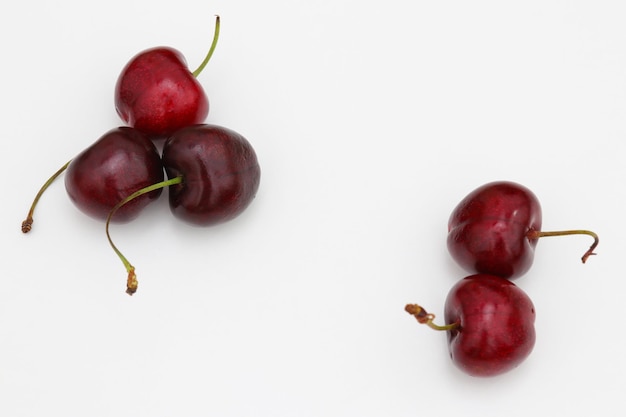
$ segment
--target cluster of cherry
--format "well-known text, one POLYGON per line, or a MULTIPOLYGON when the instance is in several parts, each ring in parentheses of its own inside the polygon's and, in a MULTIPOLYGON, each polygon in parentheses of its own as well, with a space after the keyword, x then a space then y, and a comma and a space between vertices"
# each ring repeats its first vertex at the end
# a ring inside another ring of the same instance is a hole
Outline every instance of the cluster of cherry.
POLYGON ((452 212, 448 225, 447 247, 452 258, 465 270, 472 274, 457 282, 449 292, 444 305, 445 326, 432 323, 435 316, 416 304, 408 304, 404 309, 416 318, 419 323, 426 324, 436 330, 446 331, 451 359, 461 370, 472 376, 492 376, 501 374, 518 366, 530 355, 535 343, 535 309, 528 295, 511 281, 526 273, 531 268, 538 239, 542 237, 581 234, 592 236, 595 241, 582 258, 583 264, 598 245, 598 236, 589 230, 541 231, 542 218, 541 207, 537 198, 528 188, 516 183, 505 181, 498 181, 483 185, 466 196, 452 212))
POLYGON ((138 285, 134 268, 112 242, 109 232, 109 222, 126 223, 136 218, 143 209, 161 195, 163 188, 168 187, 170 209, 176 217, 195 225, 207 226, 225 222, 237 216, 247 208, 255 196, 260 182, 260 169, 254 149, 242 135, 225 127, 205 123, 209 110, 208 98, 197 77, 211 58, 219 37, 220 19, 217 15, 213 42, 202 64, 193 73, 189 70, 183 55, 171 47, 156 47, 140 52, 129 61, 118 77, 114 92, 116 110, 125 125, 110 130, 59 169, 44 185, 36 196, 21 230, 25 233, 31 231, 34 210, 43 192, 64 172, 66 192, 79 210, 92 217, 106 222, 106 235, 112 247, 124 264, 128 273, 127 293, 133 295, 138 285))

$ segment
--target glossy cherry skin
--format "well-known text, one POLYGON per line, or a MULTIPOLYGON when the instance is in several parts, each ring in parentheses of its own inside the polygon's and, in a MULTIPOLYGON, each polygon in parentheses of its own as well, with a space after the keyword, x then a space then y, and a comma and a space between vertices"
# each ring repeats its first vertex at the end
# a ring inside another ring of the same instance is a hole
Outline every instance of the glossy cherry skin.
POLYGON ((535 319, 535 310, 532 302, 526 293, 510 281, 500 277, 483 274, 476 274, 462 279, 450 290, 445 303, 445 323, 459 323, 458 329, 447 331, 449 351, 453 362, 456 366, 469 375, 485 377, 498 375, 511 370, 521 364, 530 354, 534 346, 536 337, 534 325, 535 319))
POLYGON ((169 187, 169 201, 171 210, 175 216, 194 225, 207 226, 218 224, 235 218, 247 208, 254 198, 260 183, 260 168, 255 151, 246 138, 234 131, 217 125, 201 124, 181 129, 167 139, 163 148, 162 159, 168 178, 182 176, 182 183, 169 187))
POLYGON ((177 50, 167 47, 156 47, 141 52, 132 58, 123 69, 118 78, 115 88, 115 106, 118 114, 125 123, 155 138, 162 138, 185 126, 204 122, 209 112, 209 103, 205 92, 201 85, 189 70, 184 56, 177 50))
MULTIPOLYGON (((70 199, 82 212, 96 219, 105 220, 113 207, 120 201, 134 192, 164 179, 164 172, 158 149, 148 137, 137 130, 129 127, 119 127, 110 130, 72 160, 65 173, 65 186, 70 199)), ((144 207, 159 197, 163 190, 159 189, 134 199, 120 208, 110 220, 119 223, 127 222, 137 217, 144 207)))
POLYGON ((487 273, 511 279, 517 278, 527 272, 532 264, 538 238, 532 234, 540 231, 542 220, 541 206, 537 198, 528 188, 516 183, 504 181, 498 181, 486 184, 474 190, 463 199, 452 212, 448 224, 447 248, 452 257, 462 268, 471 273, 487 273))

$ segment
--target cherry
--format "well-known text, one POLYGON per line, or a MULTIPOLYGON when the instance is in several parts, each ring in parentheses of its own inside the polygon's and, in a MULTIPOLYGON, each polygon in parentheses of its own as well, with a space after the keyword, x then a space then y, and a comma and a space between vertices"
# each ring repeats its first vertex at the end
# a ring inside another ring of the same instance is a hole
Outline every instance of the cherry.
POLYGON ((204 122, 209 112, 209 101, 203 88, 196 78, 204 68, 210 59, 216 46, 219 34, 220 21, 217 15, 213 42, 203 62, 194 72, 190 72, 184 57, 178 50, 168 47, 156 47, 145 50, 137 54, 126 64, 117 80, 114 97, 116 110, 122 120, 130 126, 138 129, 156 139, 164 137, 185 126, 204 122))
POLYGON ((162 156, 163 165, 168 176, 168 180, 152 184, 127 196, 110 210, 106 224, 106 232, 109 243, 124 265, 128 274, 126 292, 131 295, 136 292, 138 284, 134 267, 118 249, 112 241, 109 230, 109 223, 115 213, 145 194, 167 187, 169 188, 169 201, 171 210, 176 217, 196 226, 209 226, 219 224, 233 219, 243 212, 254 199, 260 183, 260 169, 255 151, 247 139, 235 131, 217 125, 199 124, 180 129, 168 138, 164 144, 162 156))
POLYGON ((171 210, 175 216, 192 224, 203 226, 213 225, 233 219, 246 209, 256 195, 260 181, 260 169, 255 152, 250 143, 245 138, 235 131, 216 125, 202 124, 181 129, 167 139, 163 148, 162 159, 168 178, 182 177, 182 183, 169 187, 169 201, 171 210))
MULTIPOLYGON (((120 201, 130 194, 151 184, 163 180, 164 174, 160 156, 156 147, 150 139, 137 130, 129 127, 118 127, 107 132, 102 137, 72 160, 67 169, 65 180, 66 191, 74 204, 83 212, 97 219, 106 219, 111 209, 120 201)), ((160 196, 162 190, 157 190, 132 202, 117 212, 113 220, 120 223, 129 221, 137 217, 142 209, 160 196)))
MULTIPOLYGON (((22 224, 22 230, 25 234, 31 230, 34 211, 42 193, 65 171, 65 186, 69 197, 78 209, 91 217, 102 220, 107 219, 109 213, 116 204, 131 193, 164 179, 164 172, 159 153, 154 143, 145 135, 135 129, 123 126, 111 129, 53 174, 40 189, 33 202, 27 217, 22 224)), ((116 213, 113 221, 124 223, 136 218, 145 207, 160 196, 162 190, 157 190, 132 202, 116 213)))
POLYGON ((434 315, 426 312, 422 307, 416 304, 408 304, 404 309, 416 318, 419 323, 425 324, 436 330, 446 331, 450 356, 456 366, 469 375, 482 377, 495 376, 514 369, 528 357, 534 346, 536 337, 534 328, 535 310, 532 302, 526 293, 510 281, 500 277, 484 274, 477 274, 464 278, 452 287, 445 301, 445 325, 441 326, 433 323, 434 315))
POLYGON ((456 207, 449 218, 448 227, 447 247, 453 259, 463 268, 471 273, 485 273, 511 279, 517 278, 529 270, 533 261, 535 248, 540 237, 580 234, 591 235, 594 239, 594 243, 581 259, 584 264, 598 244, 598 236, 593 232, 587 230, 541 231, 542 221, 541 206, 535 194, 527 188, 517 183, 505 181, 495 181, 479 187, 467 195, 456 207))

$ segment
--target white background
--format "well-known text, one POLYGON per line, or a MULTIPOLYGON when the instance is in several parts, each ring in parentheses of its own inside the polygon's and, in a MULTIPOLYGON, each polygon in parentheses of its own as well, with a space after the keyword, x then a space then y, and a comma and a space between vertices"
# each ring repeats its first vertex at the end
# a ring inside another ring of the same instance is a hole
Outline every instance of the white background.
POLYGON ((623 416, 626 373, 624 306, 626 100, 626 4, 622 1, 383 1, 330 0, 200 1, 115 0, 94 2, 38 1, 5 3, 0 14, 3 169, 0 292, 0 415, 8 417, 62 415, 66 417, 265 416, 526 416, 534 414, 623 416), (120 122, 113 108, 113 89, 119 71, 134 54, 151 46, 170 45, 182 51, 193 70, 203 58, 212 39, 215 13, 222 17, 221 39, 212 60, 199 78, 212 102, 208 122, 224 125, 245 135, 255 147, 262 167, 262 182, 256 200, 240 218, 216 228, 194 228, 173 218, 164 197, 131 224, 111 227, 112 238, 137 269, 140 286, 135 297, 124 294, 126 270, 106 242, 103 223, 84 217, 68 200, 61 180, 50 187, 38 206, 32 233, 24 236, 19 229, 37 189, 57 168, 120 122), (533 353, 521 367, 497 378, 479 379, 464 375, 450 363, 444 335, 419 325, 402 310, 407 302, 419 302, 441 318, 446 291, 466 274, 451 261, 445 246, 448 215, 460 199, 477 186, 499 178, 520 182, 534 191, 543 205, 544 230, 588 228, 601 235, 597 254, 583 266, 578 259, 591 243, 588 237, 547 238, 539 242, 532 270, 516 282, 535 302, 537 341, 533 353))

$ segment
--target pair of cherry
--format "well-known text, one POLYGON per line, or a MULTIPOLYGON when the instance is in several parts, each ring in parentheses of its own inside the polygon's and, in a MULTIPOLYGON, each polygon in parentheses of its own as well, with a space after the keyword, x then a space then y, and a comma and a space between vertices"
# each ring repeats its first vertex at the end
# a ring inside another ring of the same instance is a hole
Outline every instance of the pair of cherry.
POLYGON ((535 308, 528 295, 511 281, 523 275, 531 268, 538 239, 542 237, 581 234, 592 236, 595 241, 581 259, 584 264, 598 244, 598 236, 589 230, 541 231, 542 221, 541 205, 534 193, 522 185, 506 181, 496 181, 479 187, 466 196, 453 210, 448 223, 447 247, 451 256, 460 266, 471 274, 455 284, 450 291, 445 301, 444 314, 446 324, 441 326, 433 323, 434 316, 415 303, 407 305, 404 309, 416 318, 418 322, 447 333, 449 351, 453 362, 463 371, 474 376, 492 376, 501 374, 518 366, 530 355, 535 343, 535 308))
POLYGON ((128 272, 127 293, 134 294, 138 285, 134 268, 112 242, 109 232, 109 222, 126 223, 136 218, 145 207, 161 195, 163 188, 168 187, 170 209, 176 217, 195 225, 208 226, 231 220, 245 210, 255 196, 260 183, 260 169, 254 149, 242 135, 225 127, 204 123, 210 109, 207 95, 196 78, 211 58, 219 36, 220 19, 218 15, 212 45, 205 59, 196 71, 190 72, 182 54, 173 48, 157 47, 140 52, 129 61, 118 78, 115 89, 115 104, 117 112, 126 125, 111 129, 57 171, 40 189, 22 226, 23 233, 31 231, 34 210, 43 192, 64 172, 66 192, 79 210, 92 217, 106 222, 106 235, 112 247, 124 264, 128 272), (156 145, 162 143, 162 152, 156 145))

